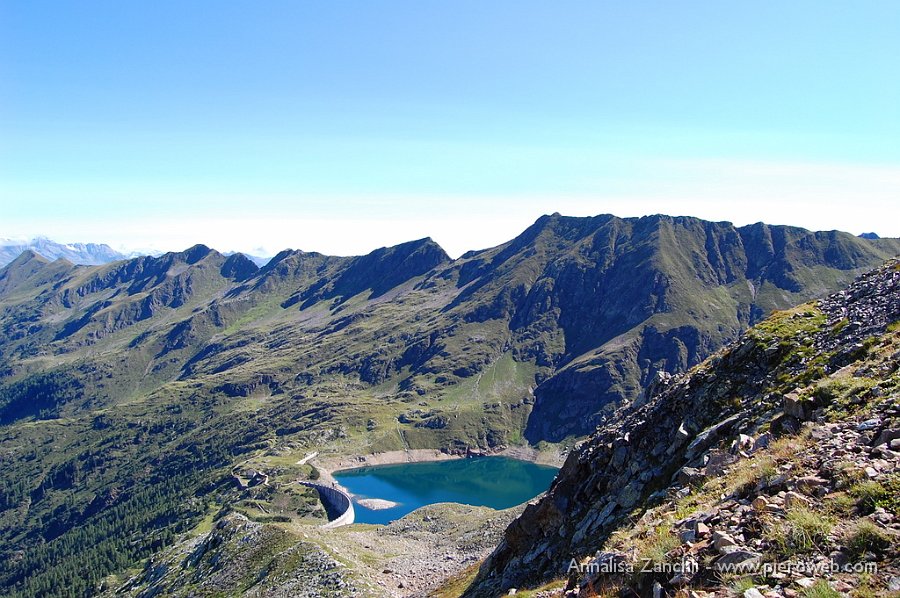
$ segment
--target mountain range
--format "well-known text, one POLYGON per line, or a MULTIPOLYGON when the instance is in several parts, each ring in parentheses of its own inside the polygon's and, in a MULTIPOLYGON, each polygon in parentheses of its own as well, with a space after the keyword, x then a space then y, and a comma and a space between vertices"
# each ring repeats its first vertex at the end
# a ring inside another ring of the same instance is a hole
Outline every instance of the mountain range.
POLYGON ((265 452, 352 455, 425 448, 461 453, 518 445, 571 444, 611 421, 620 405, 646 403, 648 390, 701 362, 768 314, 838 290, 860 273, 900 253, 900 241, 761 224, 742 227, 685 217, 576 217, 543 216, 518 237, 497 247, 467 253, 454 260, 428 238, 349 258, 285 249, 261 267, 242 254, 224 255, 201 245, 177 252, 85 266, 26 250, 0 271, 0 463, 6 473, 0 484, 0 535, 4 549, 0 585, 16 589, 12 595, 53 595, 42 585, 85 588, 155 552, 223 504, 233 467, 265 452))
MULTIPOLYGON (((162 254, 158 251, 131 251, 124 253, 112 249, 109 245, 94 243, 59 243, 43 237, 38 237, 28 240, 0 239, 0 267, 6 266, 22 253, 27 251, 31 251, 50 261, 61 258, 78 265, 98 265, 145 256, 157 256, 162 254)), ((246 256, 260 267, 268 262, 270 258, 252 255, 246 256)), ((231 255, 236 252, 231 252, 224 255, 231 255)))
POLYGON ((66 259, 74 264, 91 265, 98 265, 132 257, 121 253, 104 244, 90 243, 78 243, 62 244, 43 237, 38 237, 27 241, 7 239, 0 239, 0 267, 5 266, 25 251, 32 251, 48 259, 53 260, 60 258, 66 259))

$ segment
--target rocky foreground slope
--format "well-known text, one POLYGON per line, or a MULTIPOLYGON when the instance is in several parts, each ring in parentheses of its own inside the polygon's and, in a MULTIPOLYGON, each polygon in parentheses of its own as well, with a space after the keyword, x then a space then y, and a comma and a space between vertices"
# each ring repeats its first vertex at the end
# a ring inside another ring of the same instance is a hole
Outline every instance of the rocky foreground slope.
POLYGON ((466 596, 494 596, 551 582, 545 595, 669 595, 742 594, 746 597, 793 596, 880 595, 900 591, 900 472, 900 262, 895 260, 857 280, 847 289, 818 302, 779 313, 747 332, 741 340, 680 378, 661 378, 650 401, 622 412, 616 423, 603 427, 569 457, 547 495, 529 506, 507 529, 502 542, 484 564, 466 596))

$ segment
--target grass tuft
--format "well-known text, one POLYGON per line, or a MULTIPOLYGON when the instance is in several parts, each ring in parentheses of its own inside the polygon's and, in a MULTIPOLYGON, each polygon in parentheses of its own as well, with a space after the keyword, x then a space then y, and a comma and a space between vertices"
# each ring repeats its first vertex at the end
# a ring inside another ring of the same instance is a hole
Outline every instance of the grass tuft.
POLYGON ((850 552, 853 557, 858 558, 867 553, 880 553, 889 548, 891 543, 890 539, 877 525, 866 519, 862 519, 857 524, 853 530, 849 532, 845 539, 845 543, 850 552))
POLYGON ((649 532, 644 544, 638 548, 639 559, 641 562, 660 563, 664 563, 669 552, 680 545, 678 538, 672 533, 670 528, 666 525, 660 525, 649 532))
POLYGON ((774 544, 779 554, 786 556, 810 553, 824 546, 833 527, 833 522, 829 517, 804 507, 798 507, 788 511, 785 520, 781 525, 773 527, 769 537, 770 541, 774 544))
POLYGON ((849 492, 856 500, 857 507, 863 515, 871 513, 884 501, 889 497, 887 491, 881 483, 874 481, 866 481, 858 483, 850 488, 849 492))
POLYGON ((808 588, 804 589, 801 595, 805 598, 841 598, 841 594, 835 590, 824 580, 818 580, 815 584, 808 588))
POLYGON ((756 580, 751 577, 741 577, 732 584, 731 589, 735 596, 739 598, 743 598, 745 592, 757 586, 756 580))

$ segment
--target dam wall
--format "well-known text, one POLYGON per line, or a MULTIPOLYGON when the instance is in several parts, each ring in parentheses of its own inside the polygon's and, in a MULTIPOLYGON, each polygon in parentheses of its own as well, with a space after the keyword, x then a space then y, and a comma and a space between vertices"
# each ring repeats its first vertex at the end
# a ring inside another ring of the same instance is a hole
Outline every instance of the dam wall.
POLYGON ((324 528, 333 528, 354 523, 355 514, 351 498, 347 493, 336 487, 315 482, 305 481, 300 481, 300 484, 316 489, 324 506, 329 516, 329 522, 321 526, 324 528))

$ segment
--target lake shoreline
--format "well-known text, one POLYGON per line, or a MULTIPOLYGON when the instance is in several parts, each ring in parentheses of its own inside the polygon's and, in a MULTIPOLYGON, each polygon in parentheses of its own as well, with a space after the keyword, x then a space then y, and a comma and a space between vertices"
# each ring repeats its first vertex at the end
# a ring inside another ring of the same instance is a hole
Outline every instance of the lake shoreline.
POLYGON ((551 466, 559 468, 564 463, 565 457, 560 451, 543 451, 530 447, 508 447, 495 451, 487 451, 465 454, 454 454, 435 449, 414 449, 389 451, 353 457, 330 457, 323 459, 316 458, 311 461, 320 472, 330 474, 335 472, 372 466, 407 463, 428 462, 486 457, 504 457, 537 464, 551 466))
POLYGON ((534 463, 534 459, 516 459, 498 452, 491 455, 449 458, 428 453, 416 461, 407 460, 395 454, 387 457, 395 463, 389 464, 369 465, 335 471, 332 476, 351 497, 356 509, 356 522, 372 524, 386 524, 420 508, 439 503, 456 503, 502 510, 527 502, 547 490, 559 471, 556 467, 534 463))
POLYGON ((532 447, 517 447, 504 447, 499 450, 465 454, 453 454, 434 449, 414 449, 389 451, 353 457, 328 457, 321 460, 318 455, 309 461, 319 472, 319 482, 327 484, 340 489, 355 499, 355 495, 337 481, 332 474, 338 472, 373 466, 409 463, 431 462, 490 457, 505 457, 521 461, 560 468, 564 462, 566 455, 559 451, 541 451, 532 447))

